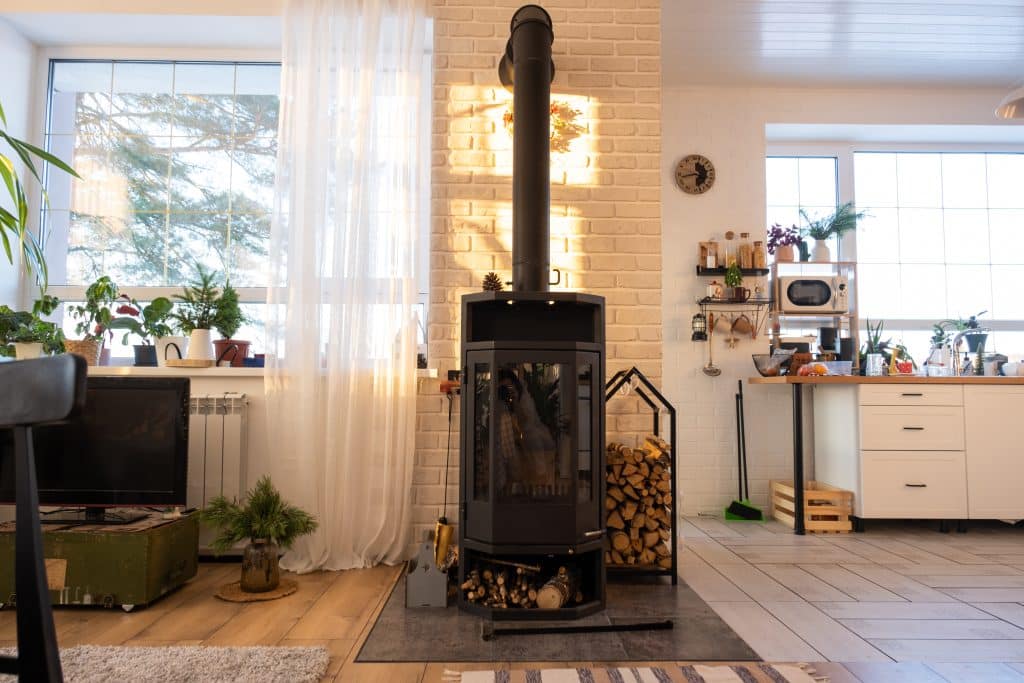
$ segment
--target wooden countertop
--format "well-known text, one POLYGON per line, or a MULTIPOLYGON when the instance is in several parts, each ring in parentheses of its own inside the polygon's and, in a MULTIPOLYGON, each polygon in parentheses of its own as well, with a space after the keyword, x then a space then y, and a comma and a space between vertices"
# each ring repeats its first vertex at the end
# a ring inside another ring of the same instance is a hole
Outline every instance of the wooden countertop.
POLYGON ((910 375, 862 376, 811 376, 749 377, 748 384, 810 384, 833 385, 884 384, 948 384, 971 385, 1024 385, 1024 376, 1007 377, 1001 376, 956 376, 934 377, 910 375))

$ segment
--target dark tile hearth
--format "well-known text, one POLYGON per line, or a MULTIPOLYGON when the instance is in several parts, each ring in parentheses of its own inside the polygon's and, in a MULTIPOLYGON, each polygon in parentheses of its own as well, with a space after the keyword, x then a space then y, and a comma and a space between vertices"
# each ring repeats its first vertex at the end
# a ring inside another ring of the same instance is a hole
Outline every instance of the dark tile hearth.
MULTIPOLYGON (((684 583, 673 586, 665 579, 652 579, 647 583, 607 583, 607 609, 602 613, 565 623, 572 625, 630 623, 646 619, 668 618, 674 620, 674 630, 553 635, 501 636, 486 642, 480 637, 485 619, 459 611, 456 607, 407 609, 404 605, 405 578, 401 578, 397 584, 357 657, 356 662, 380 662, 595 661, 755 661, 759 659, 749 646, 684 583)), ((562 622, 530 622, 521 625, 527 627, 556 625, 562 622)), ((517 624, 503 622, 494 624, 503 628, 515 628, 517 624)))

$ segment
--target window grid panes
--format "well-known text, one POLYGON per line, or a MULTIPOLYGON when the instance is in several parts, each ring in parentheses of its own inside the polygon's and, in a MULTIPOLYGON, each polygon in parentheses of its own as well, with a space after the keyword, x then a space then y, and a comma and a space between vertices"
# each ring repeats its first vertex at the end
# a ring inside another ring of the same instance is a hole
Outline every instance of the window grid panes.
MULTIPOLYGON (((838 181, 837 158, 829 156, 768 156, 766 163, 767 226, 777 223, 785 227, 793 225, 804 227, 806 222, 801 215, 801 209, 812 219, 832 213, 838 204, 838 181)), ((836 253, 835 239, 829 241, 831 250, 836 253)))
POLYGON ((45 144, 52 152, 69 161, 82 177, 79 181, 53 172, 46 183, 50 204, 43 217, 52 283, 79 288, 106 273, 124 288, 178 286, 194 278, 197 263, 226 276, 237 287, 264 287, 277 145, 279 64, 209 62, 51 61, 50 106, 45 144))
MULTIPOLYGON (((1024 271, 1024 192, 1020 192, 1020 178, 1024 176, 1024 154, 1008 153, 886 152, 856 152, 853 156, 857 207, 869 214, 857 227, 861 318, 922 321, 920 326, 903 323, 902 337, 914 356, 921 358, 927 352, 930 322, 948 318, 963 318, 987 310, 984 320, 1000 322, 1000 327, 1013 327, 1013 322, 1024 320, 1024 304, 1019 292, 1019 274, 1024 271)), ((990 351, 1016 355, 1024 351, 1024 338, 1021 332, 995 331, 990 338, 990 351)))

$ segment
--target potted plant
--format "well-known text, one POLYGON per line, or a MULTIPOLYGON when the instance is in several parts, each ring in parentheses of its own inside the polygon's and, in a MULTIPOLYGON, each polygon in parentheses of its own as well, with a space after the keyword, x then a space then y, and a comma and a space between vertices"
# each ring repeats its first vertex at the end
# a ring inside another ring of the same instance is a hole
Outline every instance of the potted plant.
POLYGON ((278 562, 279 550, 289 548, 298 537, 311 533, 317 529, 319 523, 310 514, 284 501, 273 485, 269 476, 264 476, 246 495, 245 505, 241 505, 221 495, 211 500, 201 513, 201 521, 219 530, 219 535, 211 544, 216 553, 227 551, 241 541, 248 539, 250 543, 244 548, 240 584, 244 592, 266 592, 275 589, 279 583, 279 571, 278 562))
POLYGON ((728 298, 733 301, 741 302, 746 300, 750 293, 742 287, 743 277, 741 269, 737 263, 734 262, 728 266, 725 275, 725 284, 728 289, 728 298))
POLYGON ((848 202, 838 207, 831 215, 812 220, 804 209, 800 208, 800 215, 807 224, 802 233, 817 240, 813 251, 813 261, 818 262, 827 262, 831 260, 831 254, 826 240, 833 236, 840 237, 845 233, 856 229, 857 221, 866 215, 864 211, 855 212, 853 202, 848 202))
POLYGON ((868 354, 881 354, 883 366, 888 367, 892 365, 894 353, 897 359, 902 358, 909 360, 913 369, 917 370, 917 365, 904 344, 893 344, 891 339, 882 340, 884 321, 880 321, 873 327, 869 319, 867 318, 865 342, 859 350, 859 358, 860 374, 866 374, 866 359, 868 354))
POLYGON ((76 332, 82 338, 65 341, 65 347, 69 353, 75 353, 84 357, 88 365, 97 365, 103 347, 104 337, 114 316, 110 308, 120 297, 117 285, 109 276, 102 276, 87 287, 84 303, 68 307, 72 317, 77 320, 76 332))
POLYGON ((174 296, 179 302, 173 315, 178 327, 184 334, 189 335, 188 358, 192 360, 215 360, 211 339, 211 330, 217 322, 218 304, 221 294, 219 288, 214 284, 215 278, 214 274, 197 264, 198 278, 190 285, 185 287, 182 294, 174 296))
POLYGON ((126 330, 122 342, 127 345, 131 333, 141 338, 142 343, 133 345, 135 360, 133 365, 143 367, 157 367, 157 347, 150 341, 170 336, 171 329, 167 321, 171 313, 173 305, 171 301, 165 297, 157 297, 148 306, 140 307, 136 301, 130 300, 117 308, 118 317, 113 319, 110 324, 110 329, 121 329, 126 330))
MULTIPOLYGON (((10 201, 5 210, 0 210, 0 238, 9 263, 15 265, 15 256, 11 246, 12 242, 19 246, 26 271, 30 273, 35 272, 44 292, 47 284, 47 266, 41 242, 28 228, 29 207, 27 198, 30 194, 15 171, 14 162, 7 156, 0 152, 0 179, 7 190, 10 201)), ((37 182, 42 183, 33 158, 46 162, 77 178, 81 178, 73 169, 58 158, 37 147, 13 137, 6 132, 7 122, 2 105, 0 105, 0 139, 7 143, 37 182)), ((45 191, 43 195, 44 202, 48 201, 45 191)))
POLYGON ((241 309, 237 291, 231 286, 230 282, 226 282, 218 302, 215 326, 222 338, 214 341, 215 353, 218 363, 223 359, 230 360, 230 364, 235 367, 240 367, 244 365, 244 360, 247 356, 251 342, 232 338, 238 329, 246 322, 246 318, 241 309))
POLYGON ((965 319, 961 318, 953 319, 944 319, 935 324, 935 328, 941 327, 957 333, 971 331, 976 331, 962 336, 967 342, 969 352, 974 353, 978 351, 979 346, 983 347, 987 339, 987 332, 982 329, 977 318, 988 312, 982 311, 965 319))
POLYGON ((54 296, 44 295, 34 303, 32 311, 15 311, 6 306, 0 306, 0 356, 14 357, 20 360, 37 358, 44 354, 55 354, 64 352, 64 332, 56 323, 45 320, 40 316, 51 314, 59 304, 59 300, 54 296))
POLYGON ((795 225, 786 228, 777 223, 769 227, 767 245, 767 251, 775 256, 775 262, 791 262, 795 261, 794 247, 802 243, 799 230, 795 225))

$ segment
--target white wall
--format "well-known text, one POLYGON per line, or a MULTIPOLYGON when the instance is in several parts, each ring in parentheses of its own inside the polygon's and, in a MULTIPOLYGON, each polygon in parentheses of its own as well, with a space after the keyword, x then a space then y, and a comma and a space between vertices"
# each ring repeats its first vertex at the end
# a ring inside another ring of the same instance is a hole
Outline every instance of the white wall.
MULTIPOLYGON (((0 62, 3 66, 4 75, 0 89, 0 97, 8 124, 7 131, 16 138, 25 139, 29 137, 32 92, 31 81, 33 70, 34 46, 5 21, 0 18, 0 62)), ((20 280, 18 273, 20 266, 12 266, 6 259, 6 255, 0 255, 0 303, 14 307, 20 304, 20 280)), ((5 189, 0 195, 0 203, 6 208, 10 208, 5 189)), ((4 143, 3 150, 4 155, 14 156, 12 151, 4 143)), ((21 176, 24 170, 21 164, 16 162, 15 171, 21 176)))
MULTIPOLYGON (((726 348, 723 334, 714 340, 715 363, 724 373, 713 379, 701 374, 709 344, 690 342, 690 318, 698 310, 695 301, 709 280, 695 277, 697 242, 730 230, 751 232, 752 239, 764 239, 766 229, 765 188, 765 124, 777 123, 997 125, 992 111, 1005 92, 992 90, 886 89, 825 90, 821 89, 679 87, 664 89, 662 110, 664 383, 667 396, 677 407, 680 418, 678 460, 683 514, 719 511, 736 495, 734 398, 737 380, 755 374, 749 354, 768 350, 768 337, 744 340, 733 351, 726 348), (715 186, 704 195, 688 196, 674 186, 673 170, 680 157, 695 152, 709 157, 718 171, 715 186)), ((791 478, 791 424, 790 395, 788 387, 745 386, 748 454, 753 499, 764 506, 769 478, 791 478)))

